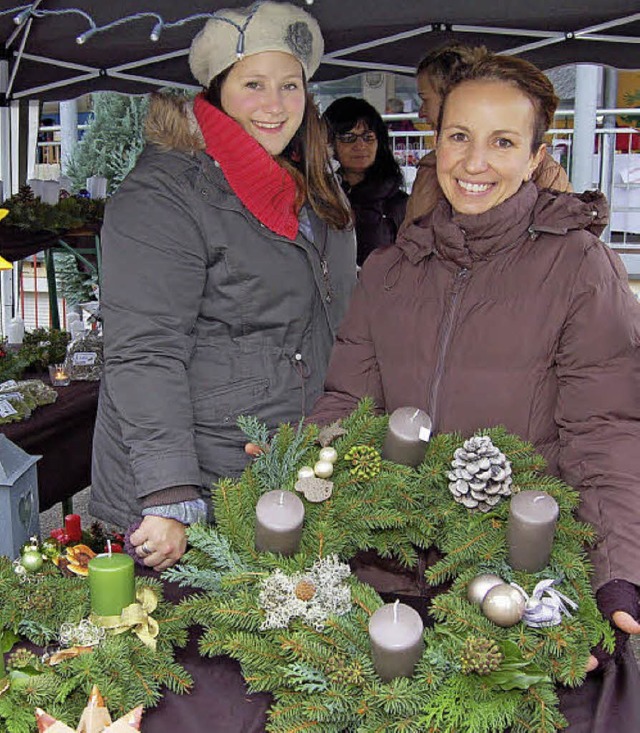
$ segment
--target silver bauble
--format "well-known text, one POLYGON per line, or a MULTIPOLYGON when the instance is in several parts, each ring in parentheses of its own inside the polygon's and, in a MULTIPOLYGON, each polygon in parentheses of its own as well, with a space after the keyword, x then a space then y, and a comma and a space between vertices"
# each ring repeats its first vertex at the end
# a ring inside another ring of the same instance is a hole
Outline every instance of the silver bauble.
POLYGON ((503 583, 492 588, 487 592, 481 606, 483 614, 490 620, 497 625, 503 627, 509 627, 514 625, 521 620, 525 610, 525 598, 519 590, 509 584, 503 583))
POLYGON ((484 573, 477 576, 470 581, 467 587, 467 597, 470 603, 481 605, 488 591, 495 586, 504 583, 503 579, 496 575, 491 573, 484 573))

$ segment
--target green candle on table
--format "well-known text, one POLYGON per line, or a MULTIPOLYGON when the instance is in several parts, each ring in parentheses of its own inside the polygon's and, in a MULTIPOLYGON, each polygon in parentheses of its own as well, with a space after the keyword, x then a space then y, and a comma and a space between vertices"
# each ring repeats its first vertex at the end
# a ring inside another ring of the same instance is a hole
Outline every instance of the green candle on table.
POLYGON ((123 608, 135 602, 134 560, 128 555, 119 553, 112 554, 101 554, 91 559, 89 563, 89 583, 92 612, 98 616, 119 616, 123 608))

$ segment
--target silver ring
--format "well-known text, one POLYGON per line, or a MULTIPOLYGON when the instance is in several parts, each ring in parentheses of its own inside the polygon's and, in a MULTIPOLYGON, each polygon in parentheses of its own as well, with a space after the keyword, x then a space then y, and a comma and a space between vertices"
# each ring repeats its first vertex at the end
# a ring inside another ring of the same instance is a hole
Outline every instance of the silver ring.
POLYGON ((141 549, 142 553, 146 556, 149 555, 153 553, 153 550, 149 548, 146 541, 141 545, 141 549))

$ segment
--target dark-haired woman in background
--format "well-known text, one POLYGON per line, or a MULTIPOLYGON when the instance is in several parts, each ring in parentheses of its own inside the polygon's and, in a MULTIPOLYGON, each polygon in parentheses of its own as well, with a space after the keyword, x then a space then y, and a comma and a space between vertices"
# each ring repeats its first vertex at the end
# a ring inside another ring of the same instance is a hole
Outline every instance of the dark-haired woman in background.
POLYGON ((336 157, 340 165, 339 171, 343 187, 354 211, 357 245, 357 264, 361 265, 369 254, 375 249, 392 245, 405 215, 408 196, 403 189, 402 173, 391 149, 387 128, 379 113, 365 100, 352 97, 344 97, 334 101, 323 114, 329 126, 331 140, 336 157))

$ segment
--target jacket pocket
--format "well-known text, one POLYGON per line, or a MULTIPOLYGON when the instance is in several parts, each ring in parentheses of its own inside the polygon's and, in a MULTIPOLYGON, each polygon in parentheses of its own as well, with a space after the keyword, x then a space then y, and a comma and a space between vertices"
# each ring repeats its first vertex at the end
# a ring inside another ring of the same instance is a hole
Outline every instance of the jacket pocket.
POLYGON ((260 414, 262 406, 270 399, 269 392, 270 382, 266 379, 249 379, 228 384, 224 387, 203 394, 194 401, 195 444, 204 484, 208 489, 212 483, 223 477, 238 477, 247 464, 248 458, 243 449, 248 439, 237 425, 237 418, 241 415, 260 414))
POLYGON ((222 387, 206 392, 195 398, 194 403, 194 416, 196 425, 234 424, 240 414, 249 414, 268 399, 269 387, 269 380, 252 378, 227 384, 222 387))

